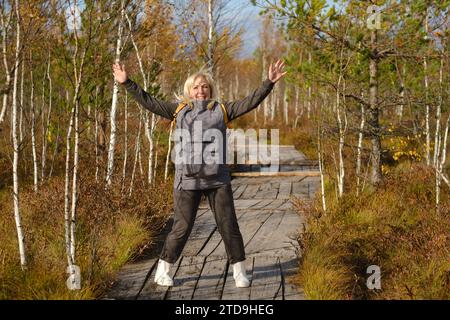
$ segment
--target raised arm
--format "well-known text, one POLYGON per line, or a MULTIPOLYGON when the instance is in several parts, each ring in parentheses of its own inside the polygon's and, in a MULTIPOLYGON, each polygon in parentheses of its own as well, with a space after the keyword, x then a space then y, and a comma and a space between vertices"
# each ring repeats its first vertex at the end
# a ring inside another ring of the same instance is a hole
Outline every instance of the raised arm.
POLYGON ((269 94, 273 88, 276 82, 282 78, 286 73, 283 69, 285 63, 279 60, 274 64, 270 64, 268 78, 263 82, 261 86, 246 97, 244 99, 232 102, 226 102, 224 105, 227 111, 228 117, 230 121, 249 112, 258 106, 269 94))
POLYGON ((137 84, 128 78, 127 71, 126 73, 125 65, 121 65, 117 63, 113 63, 113 72, 115 79, 119 84, 123 85, 126 89, 133 97, 137 102, 145 108, 154 113, 170 120, 173 120, 173 115, 177 107, 176 103, 165 102, 160 100, 153 97, 144 90, 137 84))

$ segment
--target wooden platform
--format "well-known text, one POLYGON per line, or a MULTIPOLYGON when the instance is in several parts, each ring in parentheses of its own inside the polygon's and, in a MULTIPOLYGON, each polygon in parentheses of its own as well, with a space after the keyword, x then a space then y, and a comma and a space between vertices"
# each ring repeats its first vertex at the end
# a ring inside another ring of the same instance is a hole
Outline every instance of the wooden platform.
POLYGON ((210 209, 206 202, 201 203, 193 230, 181 257, 175 264, 171 271, 174 278, 174 286, 169 288, 157 286, 154 282, 154 274, 156 269, 157 257, 146 259, 126 265, 120 273, 116 282, 104 298, 109 299, 171 299, 184 300, 199 299, 228 300, 305 299, 302 289, 293 282, 294 276, 297 273, 299 250, 296 236, 304 229, 304 218, 293 210, 290 200, 293 196, 306 199, 311 199, 319 185, 319 178, 315 174, 299 176, 295 175, 277 176, 235 177, 231 182, 240 229, 243 236, 247 260, 245 261, 247 272, 251 279, 251 286, 247 288, 236 288, 232 275, 232 269, 227 261, 225 249, 210 209))

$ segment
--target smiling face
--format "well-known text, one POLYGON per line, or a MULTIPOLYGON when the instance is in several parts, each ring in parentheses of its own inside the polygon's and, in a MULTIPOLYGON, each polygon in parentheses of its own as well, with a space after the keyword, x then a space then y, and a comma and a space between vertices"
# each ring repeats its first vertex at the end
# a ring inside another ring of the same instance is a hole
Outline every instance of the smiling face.
POLYGON ((208 83, 205 78, 200 76, 195 79, 193 84, 191 88, 190 89, 189 96, 190 94, 190 99, 195 100, 206 100, 210 99, 211 95, 210 85, 208 83))

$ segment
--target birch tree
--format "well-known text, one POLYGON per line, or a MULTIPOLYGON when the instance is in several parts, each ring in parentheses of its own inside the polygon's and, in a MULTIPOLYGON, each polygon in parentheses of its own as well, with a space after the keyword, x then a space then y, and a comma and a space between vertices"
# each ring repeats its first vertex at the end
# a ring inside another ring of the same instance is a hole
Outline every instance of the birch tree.
POLYGON ((15 0, 14 7, 16 18, 16 42, 15 51, 14 70, 13 85, 12 108, 12 129, 13 151, 13 197, 14 213, 17 232, 21 267, 24 269, 27 267, 27 260, 25 250, 25 245, 24 234, 21 219, 19 200, 19 178, 18 174, 19 162, 19 145, 17 129, 17 100, 18 82, 20 58, 21 43, 20 40, 21 35, 20 32, 21 30, 20 19, 19 0, 15 0))
MULTIPOLYGON (((112 101, 110 117, 111 132, 110 135, 108 154, 108 158, 106 178, 106 185, 110 186, 112 182, 112 177, 114 170, 114 155, 116 142, 117 128, 116 119, 117 105, 119 90, 119 85, 114 78, 114 83, 112 101)), ((125 4, 123 0, 121 2, 121 9, 120 20, 118 28, 115 57, 115 62, 118 63, 120 62, 120 55, 122 48, 122 41, 123 27, 125 15, 125 4)))
POLYGON ((7 55, 7 38, 10 27, 11 18, 14 11, 10 10, 6 22, 5 17, 6 12, 4 12, 5 8, 4 1, 2 1, 0 16, 0 20, 2 32, 2 52, 3 64, 5 69, 4 72, 6 77, 6 81, 4 85, 4 89, 2 94, 3 98, 2 103, 2 108, 0 112, 0 125, 4 120, 7 108, 9 88, 11 84, 11 74, 10 76, 11 71, 8 64, 7 55))

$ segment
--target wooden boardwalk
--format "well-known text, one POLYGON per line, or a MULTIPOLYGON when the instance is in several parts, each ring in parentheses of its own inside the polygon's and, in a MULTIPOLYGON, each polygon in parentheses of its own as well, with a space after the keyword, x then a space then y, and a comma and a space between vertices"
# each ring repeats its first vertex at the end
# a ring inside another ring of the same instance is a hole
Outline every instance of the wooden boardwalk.
MULTIPOLYGON (((297 272, 299 250, 296 238, 303 229, 304 218, 292 208, 290 200, 293 196, 305 199, 312 198, 319 184, 319 177, 310 168, 302 174, 261 176, 237 176, 232 181, 232 188, 239 225, 243 237, 247 259, 245 262, 247 273, 251 279, 250 288, 236 288, 232 274, 232 268, 227 262, 225 249, 211 211, 206 201, 201 203, 192 232, 180 259, 173 266, 171 273, 174 278, 174 286, 169 288, 157 286, 154 282, 154 275, 158 258, 154 257, 145 259, 126 265, 121 271, 112 288, 104 298, 109 299, 124 299, 155 300, 169 299, 176 300, 229 300, 306 299, 302 290, 291 281, 297 272)), ((292 149, 287 148, 292 156, 292 149)), ((298 152, 298 157, 303 155, 298 152)))

